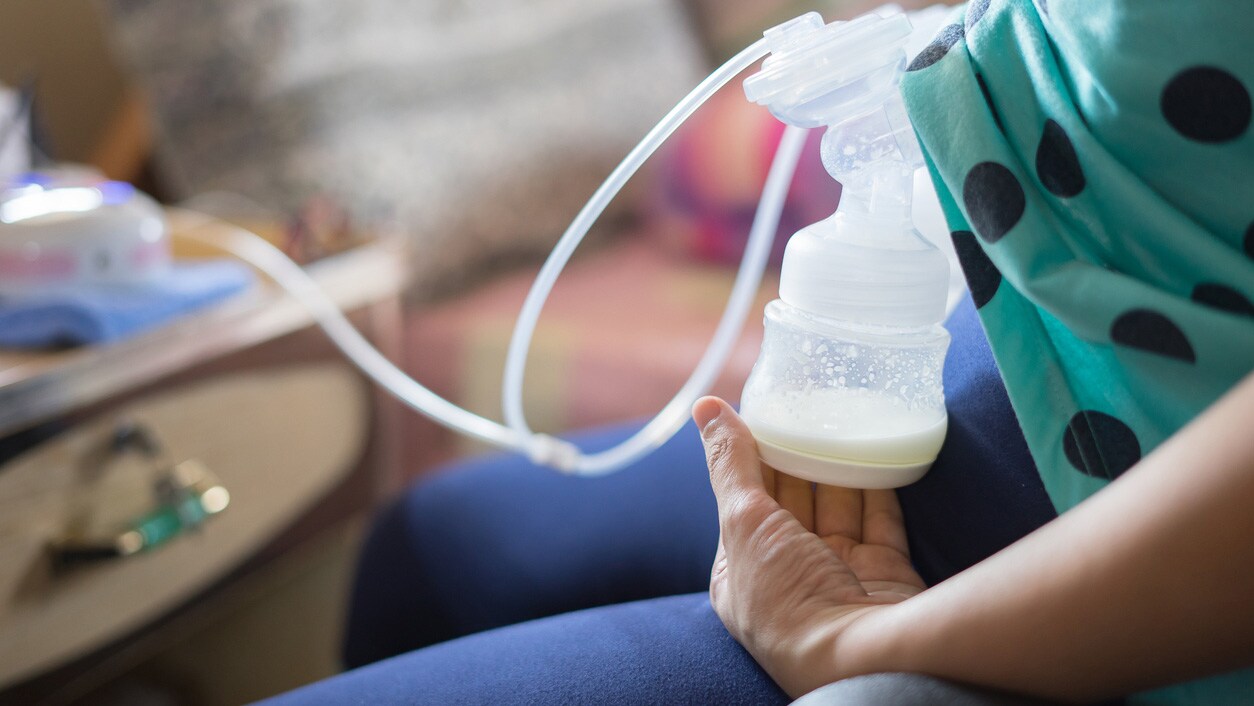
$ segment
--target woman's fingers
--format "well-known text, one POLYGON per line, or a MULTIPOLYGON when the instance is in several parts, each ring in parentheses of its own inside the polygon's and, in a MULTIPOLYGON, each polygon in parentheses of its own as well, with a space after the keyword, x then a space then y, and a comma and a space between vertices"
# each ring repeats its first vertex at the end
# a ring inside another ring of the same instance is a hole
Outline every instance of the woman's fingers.
POLYGON ((809 481, 796 478, 780 471, 775 478, 775 497, 780 506, 789 511, 808 532, 815 532, 815 506, 813 484, 809 481))
POLYGON ((884 545, 906 555, 908 550, 902 514, 895 492, 890 490, 860 491, 813 484, 771 469, 760 462, 756 444, 747 426, 731 407, 718 398, 704 397, 693 406, 693 417, 700 429, 709 467, 712 486, 718 501, 721 525, 725 525, 734 508, 749 510, 759 520, 732 524, 755 526, 774 507, 782 507, 790 512, 806 530, 825 536, 840 536, 857 543, 884 545), (773 481, 775 502, 770 501, 768 486, 773 481))
POLYGON ((887 546, 900 552, 908 557, 909 553, 907 538, 902 512, 895 490, 866 490, 863 494, 862 543, 887 546))
POLYGON ((848 538, 856 543, 862 541, 863 527, 863 491, 855 489, 819 484, 815 491, 815 533, 824 537, 835 535, 848 538))

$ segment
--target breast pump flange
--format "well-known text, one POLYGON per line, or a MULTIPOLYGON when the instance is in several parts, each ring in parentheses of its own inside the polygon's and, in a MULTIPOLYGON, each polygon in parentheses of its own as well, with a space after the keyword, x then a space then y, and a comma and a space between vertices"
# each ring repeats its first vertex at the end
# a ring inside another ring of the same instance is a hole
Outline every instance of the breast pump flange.
POLYGON ((854 488, 891 488, 910 484, 927 473, 948 431, 941 376, 949 335, 940 325, 944 317, 949 268, 947 258, 916 231, 911 220, 912 177, 924 161, 898 90, 906 59, 904 45, 912 29, 903 14, 871 15, 825 25, 818 13, 810 13, 764 33, 771 53, 759 72, 745 80, 746 95, 785 123, 805 127, 828 126, 821 145, 823 164, 843 188, 838 210, 830 218, 802 229, 789 240, 781 273, 780 298, 767 306, 763 348, 743 391, 741 413, 756 439, 762 460, 780 471, 815 482, 854 488))

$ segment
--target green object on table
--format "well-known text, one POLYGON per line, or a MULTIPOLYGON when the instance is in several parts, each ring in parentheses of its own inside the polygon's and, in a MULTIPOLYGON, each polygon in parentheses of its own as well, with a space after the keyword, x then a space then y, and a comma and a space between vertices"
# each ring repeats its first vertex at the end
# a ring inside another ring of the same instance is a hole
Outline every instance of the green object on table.
POLYGON ((186 497, 179 504, 160 507, 137 521, 132 529, 142 536, 142 549, 147 550, 162 544, 178 535, 186 529, 200 525, 208 515, 203 508, 199 494, 186 497))

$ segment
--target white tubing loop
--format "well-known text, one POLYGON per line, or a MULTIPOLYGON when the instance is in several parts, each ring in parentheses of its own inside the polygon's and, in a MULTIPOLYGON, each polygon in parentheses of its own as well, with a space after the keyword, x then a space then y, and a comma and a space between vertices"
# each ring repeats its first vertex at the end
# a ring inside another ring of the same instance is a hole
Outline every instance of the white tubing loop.
POLYGON ((690 378, 660 413, 633 436, 609 450, 584 455, 572 443, 547 435, 530 432, 522 408, 522 384, 527 354, 540 312, 562 269, 599 215, 641 164, 714 92, 766 54, 765 40, 760 40, 731 59, 700 84, 658 123, 609 176, 574 220, 544 264, 527 297, 514 330, 506 363, 503 403, 508 427, 453 405, 407 375, 370 344, 305 271, 266 239, 220 220, 202 216, 204 222, 217 224, 213 235, 197 235, 189 227, 176 235, 224 250, 255 266, 301 303, 352 363, 394 397, 432 420, 458 432, 496 446, 522 453, 534 462, 579 475, 604 475, 638 460, 669 440, 685 424, 690 406, 714 381, 738 336, 762 278, 781 215, 784 200, 808 131, 790 126, 785 130, 771 167, 727 307, 706 350, 690 378))
MULTIPOLYGON (((805 140, 806 129, 791 127, 786 129, 775 156, 749 236, 744 257, 725 310, 709 345, 688 380, 660 413, 633 436, 609 450, 577 457, 572 467, 560 469, 582 475, 600 475, 613 472, 645 456, 671 438, 685 424, 692 403, 713 384, 739 334, 759 286, 780 219, 783 203, 805 140)), ((762 39, 724 64, 680 102, 625 158, 582 209, 546 261, 525 300, 510 342, 503 384, 503 412, 508 425, 517 432, 530 433, 523 406, 523 382, 526 360, 539 316, 559 274, 591 226, 623 184, 675 129, 718 89, 766 54, 762 39)))
POLYGON ((741 331, 747 314, 754 302, 776 234, 785 197, 806 138, 806 128, 788 126, 781 140, 751 231, 747 249, 722 318, 710 343, 690 378, 658 415, 630 438, 609 450, 580 456, 572 472, 588 476, 603 475, 620 469, 644 457, 673 437, 687 422, 693 403, 713 385, 741 331))
POLYGON ((337 347, 365 374, 400 401, 436 422, 473 438, 527 455, 534 461, 551 465, 570 465, 579 452, 568 442, 545 435, 524 434, 463 409, 442 398, 407 375, 368 342, 353 326, 310 276, 284 253, 268 241, 239 227, 205 216, 202 222, 217 225, 210 234, 197 234, 192 228, 199 224, 194 223, 178 232, 178 237, 194 240, 228 252, 253 265, 289 293, 305 307, 337 347))
POLYGON ((594 193, 563 234, 541 268, 524 302, 511 337, 503 378, 502 404, 505 421, 510 428, 523 433, 532 432, 525 418, 523 394, 526 361, 538 319, 556 281, 575 250, 612 199, 639 168, 682 123, 719 89, 740 73, 768 54, 766 38, 757 41, 731 58, 699 84, 663 117, 627 155, 594 193))

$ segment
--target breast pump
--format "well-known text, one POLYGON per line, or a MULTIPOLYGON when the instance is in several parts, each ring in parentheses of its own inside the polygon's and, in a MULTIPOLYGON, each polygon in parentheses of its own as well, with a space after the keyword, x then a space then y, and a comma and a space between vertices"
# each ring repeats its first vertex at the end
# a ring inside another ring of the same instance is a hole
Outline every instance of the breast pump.
POLYGON ((270 244, 239 232, 232 238, 190 235, 231 251, 261 269, 305 303, 336 344, 370 377, 416 410, 460 433, 528 455, 533 461, 576 475, 601 475, 621 469, 665 443, 687 422, 692 403, 712 385, 738 336, 761 281, 786 193, 809 128, 827 126, 821 149, 824 166, 844 187, 837 213, 796 233, 786 249, 778 299, 766 307, 766 339, 744 391, 742 411, 766 462, 787 473, 813 481, 860 488, 895 487, 916 481, 934 460, 947 428, 940 374, 949 336, 939 325, 944 315, 948 276, 948 259, 920 236, 911 223, 912 177, 923 160, 897 89, 904 68, 910 24, 901 12, 890 11, 827 25, 813 12, 774 28, 714 72, 664 117, 615 169, 573 221, 544 264, 522 307, 510 344, 504 376, 504 425, 461 409, 411 379, 366 342, 304 272, 270 244), (772 164, 727 307, 710 343, 689 379, 657 416, 618 447, 586 454, 569 442, 530 430, 523 409, 523 372, 536 322, 558 275, 601 212, 647 157, 716 90, 769 54, 760 71, 745 81, 746 95, 788 124, 772 164))
POLYGON ((905 16, 866 15, 850 23, 826 25, 813 13, 772 29, 766 36, 773 51, 760 72, 745 81, 746 94, 787 124, 805 127, 828 126, 821 143, 822 164, 843 187, 839 207, 832 217, 796 232, 786 247, 778 299, 767 305, 765 343, 742 396, 742 414, 756 437, 761 458, 775 468, 811 481, 858 488, 898 487, 915 481, 924 474, 938 453, 948 427, 941 376, 949 335, 942 327, 949 274, 948 259, 915 231, 911 218, 913 174, 924 161, 897 89, 904 67, 903 45, 911 31, 905 16))

